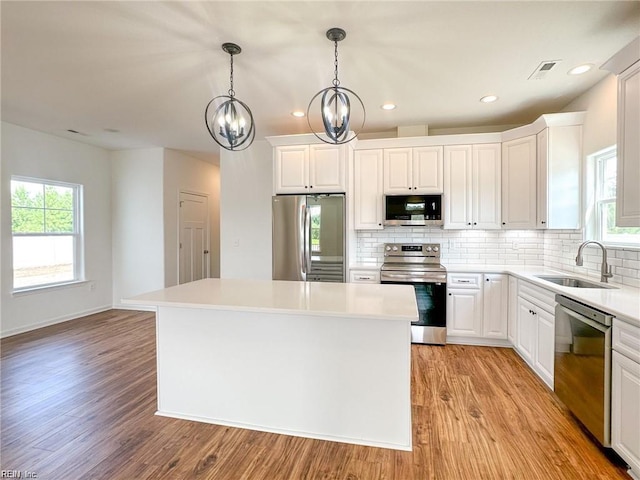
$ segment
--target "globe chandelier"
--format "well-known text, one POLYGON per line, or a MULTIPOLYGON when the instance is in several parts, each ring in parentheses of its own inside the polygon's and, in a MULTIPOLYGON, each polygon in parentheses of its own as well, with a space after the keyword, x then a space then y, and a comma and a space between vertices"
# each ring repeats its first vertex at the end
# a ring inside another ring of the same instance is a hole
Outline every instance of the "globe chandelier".
POLYGON ((341 86, 338 77, 338 42, 343 40, 346 36, 345 30, 336 27, 329 29, 326 33, 327 38, 334 43, 334 79, 331 86, 323 89, 314 95, 309 104, 307 111, 308 124, 315 136, 323 142, 333 144, 343 144, 353 140, 362 129, 364 125, 366 114, 364 104, 358 95, 350 89, 341 86), (319 97, 320 101, 320 113, 325 135, 317 134, 311 124, 311 112, 313 104, 319 97), (354 108, 359 103, 363 118, 355 132, 351 130, 354 108))
POLYGON ((246 149, 251 145, 255 137, 255 127, 252 112, 246 104, 235 97, 233 61, 234 55, 241 54, 241 48, 233 43, 222 43, 222 50, 230 55, 230 87, 227 95, 221 95, 213 98, 207 105, 205 109, 205 122, 208 132, 217 144, 226 150, 239 151, 246 149))

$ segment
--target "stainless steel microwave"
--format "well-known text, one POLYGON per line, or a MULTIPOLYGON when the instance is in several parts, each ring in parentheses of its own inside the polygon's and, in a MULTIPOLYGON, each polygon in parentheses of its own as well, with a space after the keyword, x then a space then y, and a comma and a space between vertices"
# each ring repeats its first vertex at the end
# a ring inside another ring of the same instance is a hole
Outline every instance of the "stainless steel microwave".
POLYGON ((442 206, 442 195, 417 195, 386 195, 384 198, 384 225, 416 226, 443 225, 442 206))

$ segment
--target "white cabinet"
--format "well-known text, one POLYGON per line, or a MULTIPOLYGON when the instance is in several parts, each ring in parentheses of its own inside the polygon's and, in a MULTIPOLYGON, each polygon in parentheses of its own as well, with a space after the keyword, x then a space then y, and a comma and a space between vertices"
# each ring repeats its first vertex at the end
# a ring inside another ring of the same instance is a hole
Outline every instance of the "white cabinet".
POLYGON ((381 148, 376 150, 360 150, 355 152, 354 157, 354 228, 357 230, 374 230, 383 228, 383 152, 381 148))
POLYGON ((481 343, 489 344, 497 340, 497 344, 502 344, 502 340, 506 340, 507 334, 508 282, 508 276, 503 274, 453 273, 448 275, 447 282, 447 338, 452 343, 481 343), (471 337, 477 340, 469 342, 450 337, 471 337), (478 341, 478 339, 487 339, 491 341, 478 341))
POLYGON ((443 146, 429 146, 427 147, 405 148, 398 148, 384 149, 384 176, 383 189, 385 194, 407 194, 411 193, 426 194, 432 194, 443 193, 443 146))
POLYGON ((640 178, 640 118, 640 60, 622 73, 618 78, 617 154, 618 158, 617 175, 616 220, 616 225, 629 227, 640 226, 640 178))
POLYGON ((613 324, 612 347, 612 383, 611 406, 611 446, 627 463, 636 476, 640 478, 640 328, 626 323, 615 318, 613 324))
POLYGON ((579 229, 581 225, 581 196, 580 179, 582 152, 582 125, 577 125, 547 127, 537 135, 537 228, 548 229, 579 229))
POLYGON ((507 335, 508 323, 507 319, 508 313, 508 294, 509 292, 508 275, 500 274, 485 274, 483 277, 483 320, 482 337, 489 338, 506 339, 507 335))
POLYGON ((349 279, 350 283, 380 283, 380 270, 371 268, 372 269, 364 268, 358 268, 354 269, 351 269, 349 273, 349 279))
POLYGON ((445 185, 444 206, 444 228, 459 229, 475 228, 480 229, 501 229, 501 149, 500 144, 479 144, 471 145, 445 146, 444 151, 444 181, 445 185))
POLYGON ((502 143, 502 228, 507 229, 531 229, 536 227, 536 172, 537 168, 536 155, 536 134, 502 143))
POLYGON ((553 389, 554 365, 555 321, 554 315, 555 305, 555 297, 554 293, 519 279, 518 284, 517 328, 515 346, 516 350, 529 365, 532 369, 549 387, 553 389))
POLYGON ((508 318, 507 338, 513 346, 516 344, 517 332, 518 298, 518 282, 517 277, 509 276, 509 281, 508 318))
POLYGON ((274 150, 275 161, 274 170, 274 177, 275 193, 280 194, 329 193, 342 193, 346 191, 346 150, 343 145, 295 145, 277 146, 274 150))

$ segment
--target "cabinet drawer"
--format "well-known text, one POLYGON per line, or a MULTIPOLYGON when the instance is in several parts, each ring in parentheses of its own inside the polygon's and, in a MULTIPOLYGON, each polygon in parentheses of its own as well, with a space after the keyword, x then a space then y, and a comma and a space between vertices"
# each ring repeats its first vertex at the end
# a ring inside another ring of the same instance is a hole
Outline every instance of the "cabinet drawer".
POLYGON ((457 273, 453 274, 447 274, 447 284, 449 288, 462 289, 480 289, 482 284, 482 279, 483 275, 474 273, 470 274, 462 274, 457 273))
POLYGON ((554 314, 555 310, 555 296, 554 292, 539 287, 530 283, 520 280, 518 283, 518 295, 528 300, 549 313, 554 314))
POLYGON ((624 355, 634 361, 640 364, 640 328, 617 319, 613 319, 612 340, 612 349, 624 355))
POLYGON ((380 274, 379 270, 350 270, 350 283, 380 283, 380 274))

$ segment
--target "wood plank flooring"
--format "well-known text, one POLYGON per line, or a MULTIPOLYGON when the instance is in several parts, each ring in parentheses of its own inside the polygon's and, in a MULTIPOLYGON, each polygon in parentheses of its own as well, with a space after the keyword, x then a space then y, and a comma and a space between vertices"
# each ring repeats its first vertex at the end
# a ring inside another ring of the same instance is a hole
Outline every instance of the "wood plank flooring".
POLYGON ((492 479, 629 479, 622 466, 610 460, 592 443, 561 404, 512 350, 448 345, 444 347, 413 345, 412 352, 413 452, 405 452, 271 434, 160 417, 156 416, 155 325, 153 313, 113 310, 5 339, 1 343, 0 465, 2 469, 35 472, 39 480, 78 479, 168 479, 263 480, 334 479, 359 480, 492 479))

